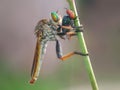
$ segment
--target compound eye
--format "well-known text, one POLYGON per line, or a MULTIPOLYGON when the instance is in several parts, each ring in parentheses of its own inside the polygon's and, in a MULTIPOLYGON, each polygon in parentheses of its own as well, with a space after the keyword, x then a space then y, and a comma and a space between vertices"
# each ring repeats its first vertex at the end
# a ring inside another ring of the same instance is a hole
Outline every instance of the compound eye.
POLYGON ((59 17, 57 13, 56 12, 52 12, 51 15, 53 21, 58 22, 59 21, 59 17))

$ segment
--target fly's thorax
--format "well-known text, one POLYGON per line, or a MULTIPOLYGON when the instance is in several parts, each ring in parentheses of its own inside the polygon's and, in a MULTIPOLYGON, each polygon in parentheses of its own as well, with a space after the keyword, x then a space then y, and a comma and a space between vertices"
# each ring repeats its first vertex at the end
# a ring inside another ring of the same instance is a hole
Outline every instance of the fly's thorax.
POLYGON ((41 19, 43 20, 40 20, 37 24, 35 28, 35 30, 43 30, 45 25, 49 23, 50 22, 46 19, 41 19))
POLYGON ((35 29, 35 33, 37 37, 40 36, 41 38, 41 40, 45 41, 43 40, 52 41, 50 40, 54 41, 56 38, 57 33, 58 23, 53 22, 55 21, 50 20, 48 21, 44 20, 40 20, 37 25, 35 29))

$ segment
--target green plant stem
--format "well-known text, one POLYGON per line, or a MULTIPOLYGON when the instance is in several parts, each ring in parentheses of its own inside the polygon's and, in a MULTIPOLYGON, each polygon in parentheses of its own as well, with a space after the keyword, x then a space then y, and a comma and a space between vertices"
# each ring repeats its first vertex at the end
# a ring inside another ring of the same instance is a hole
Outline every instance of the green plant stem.
MULTIPOLYGON (((99 90, 98 87, 95 76, 93 70, 89 56, 84 56, 83 59, 84 59, 84 63, 86 67, 89 77, 91 84, 93 90, 99 90)), ((88 52, 85 42, 83 34, 83 32, 77 32, 78 40, 81 50, 81 52, 85 53, 89 53, 88 52)), ((67 0, 69 4, 70 9, 74 11, 76 15, 77 17, 78 15, 76 8, 75 1, 76 0, 67 0)), ((76 26, 80 26, 80 21, 78 17, 75 21, 75 24, 76 26)))

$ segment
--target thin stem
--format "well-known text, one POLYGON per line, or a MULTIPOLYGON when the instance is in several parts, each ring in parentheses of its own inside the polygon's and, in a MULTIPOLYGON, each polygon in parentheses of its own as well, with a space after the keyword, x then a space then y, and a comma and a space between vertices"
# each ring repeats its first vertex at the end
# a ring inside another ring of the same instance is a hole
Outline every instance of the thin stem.
MULTIPOLYGON (((95 76, 93 70, 89 56, 84 56, 83 59, 84 59, 84 63, 86 67, 89 77, 91 84, 93 90, 99 90, 98 87, 95 76)), ((81 32, 77 32, 78 39, 79 45, 81 49, 81 52, 85 53, 89 53, 88 52, 84 38, 83 33, 81 32)), ((76 8, 75 1, 76 0, 67 0, 69 4, 70 9, 74 11, 76 15, 77 17, 78 15, 76 8)), ((80 21, 78 17, 75 21, 75 25, 78 26, 80 26, 80 21)))

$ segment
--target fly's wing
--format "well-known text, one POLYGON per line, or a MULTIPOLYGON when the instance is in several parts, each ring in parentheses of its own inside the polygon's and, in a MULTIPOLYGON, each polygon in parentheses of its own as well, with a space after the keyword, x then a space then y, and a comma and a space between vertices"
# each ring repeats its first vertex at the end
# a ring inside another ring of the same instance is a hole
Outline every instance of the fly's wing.
POLYGON ((40 38, 38 37, 37 39, 35 52, 34 57, 33 63, 31 71, 31 78, 32 78, 30 82, 32 85, 37 79, 37 78, 39 75, 40 63, 41 65, 40 61, 40 57, 41 59, 40 54, 41 45, 40 42, 40 38))

